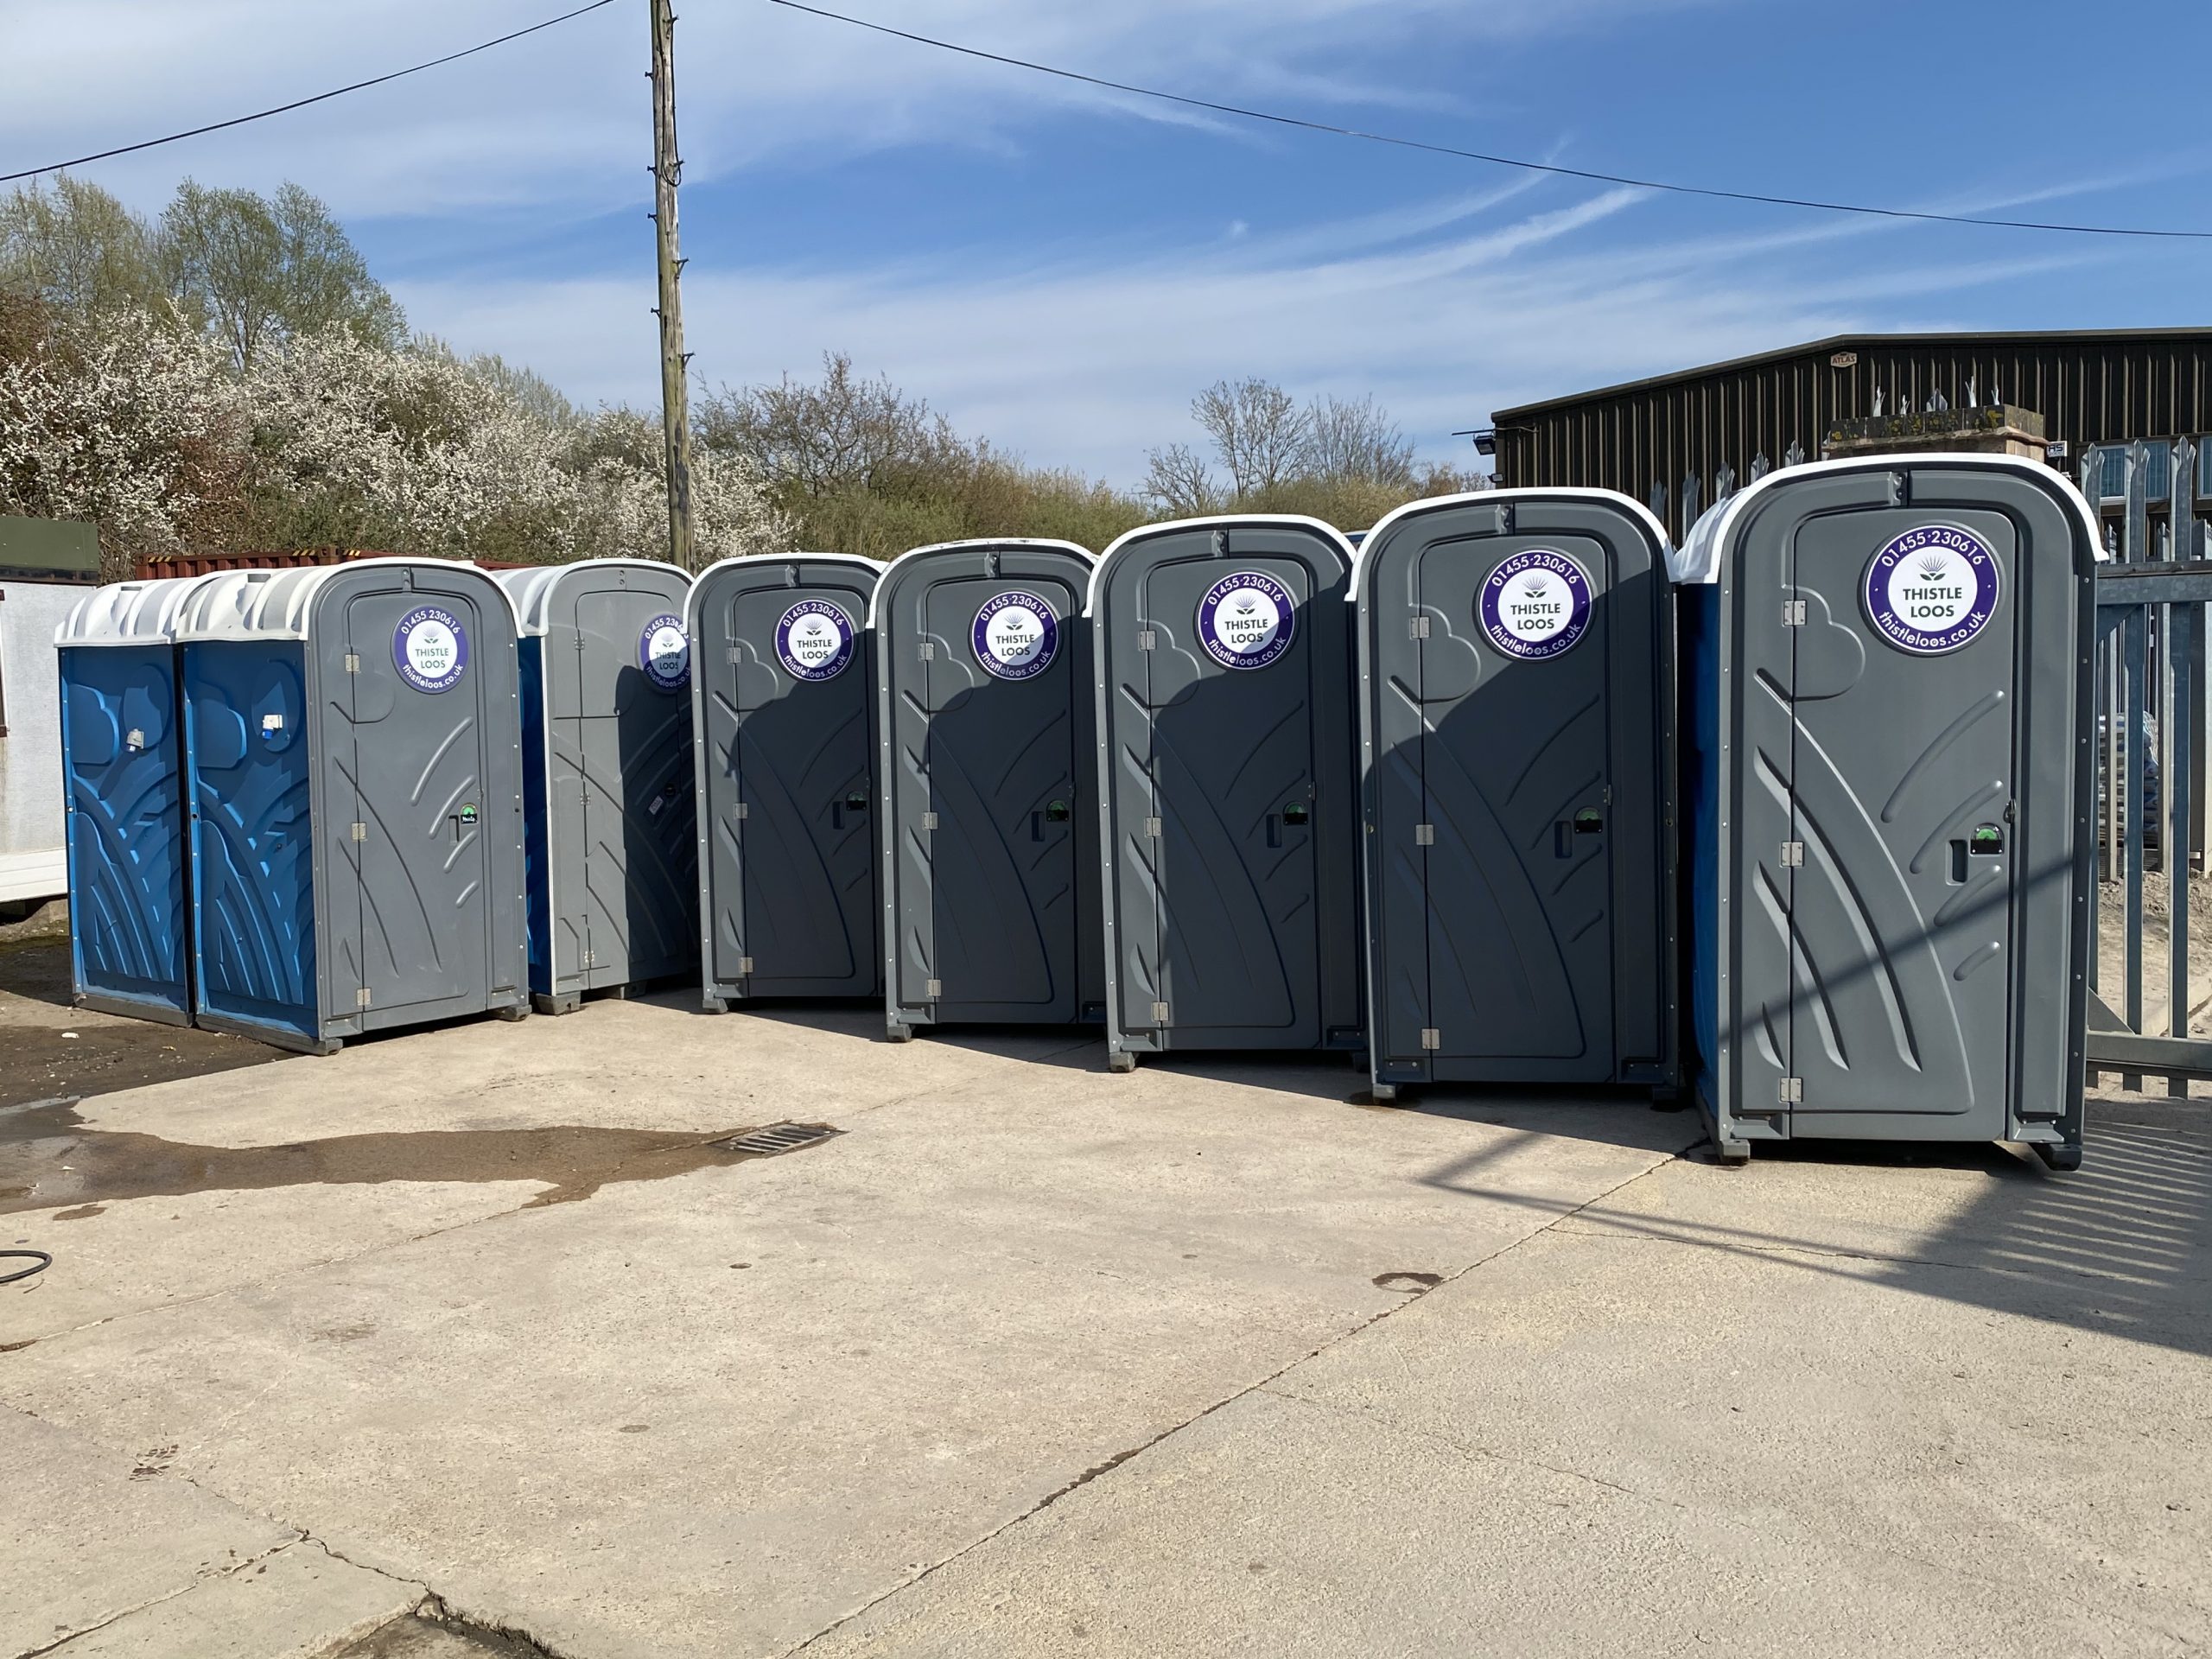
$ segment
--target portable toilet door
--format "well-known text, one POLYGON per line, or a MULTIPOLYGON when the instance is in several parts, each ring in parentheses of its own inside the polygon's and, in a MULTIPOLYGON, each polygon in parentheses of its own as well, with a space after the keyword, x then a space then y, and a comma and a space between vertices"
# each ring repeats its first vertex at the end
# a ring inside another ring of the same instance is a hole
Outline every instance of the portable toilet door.
POLYGON ((741 557, 714 564, 694 582, 686 616, 693 649, 692 683, 703 1005, 713 1012, 753 996, 877 997, 882 994, 881 908, 874 810, 878 795, 874 653, 865 636, 870 601, 883 566, 856 556, 804 554, 741 557))
POLYGON ((2092 634, 2100 543, 2088 506, 2059 474, 2025 459, 1934 454, 1816 463, 1773 474, 1707 512, 1675 560, 1696 635, 1694 921, 1700 1096, 1723 1157, 1742 1160, 1757 1142, 1819 1137, 2027 1142, 2056 1167, 2079 1165, 2092 874, 2092 634))
POLYGON ((1362 542, 1355 574, 1361 696, 1370 1048, 1376 1098, 1430 1082, 1641 1083, 1669 1097, 1678 1090, 1674 613, 1662 526, 1641 504, 1605 490, 1488 491, 1416 502, 1385 516, 1362 542))
POLYGON ((521 766, 515 616, 505 591, 485 572, 450 561, 383 558, 325 567, 217 574, 190 594, 179 623, 198 902, 194 912, 195 1022, 309 1052, 329 1052, 349 1036, 486 1011, 517 1019, 527 1011, 521 766))
POLYGON ((613 989, 696 969, 697 885, 689 639, 683 616, 690 579, 673 564, 607 558, 499 573, 518 613, 528 879, 530 987, 533 1007, 543 1014, 569 1012, 587 991, 613 989))
POLYGON ((1130 1071, 1140 1053, 1199 1048, 1358 1050, 1362 1046, 1357 785, 1348 584, 1352 551, 1338 531, 1312 518, 1248 514, 1143 527, 1116 541, 1095 569, 1088 601, 1096 651, 1109 1067, 1130 1071))
POLYGON ((181 601, 203 578, 186 577, 111 584, 80 599, 57 632, 73 975, 75 1001, 83 1006, 184 1026, 191 1019, 190 925, 192 894, 175 627, 181 601))
POLYGON ((1071 543, 1010 540, 964 542, 915 550, 890 563, 875 590, 870 621, 878 652, 887 1029, 893 1041, 906 1040, 918 1027, 955 1021, 1065 1023, 1104 1018, 1096 812, 1087 798, 1096 774, 1090 641, 1080 620, 1093 559, 1071 543))

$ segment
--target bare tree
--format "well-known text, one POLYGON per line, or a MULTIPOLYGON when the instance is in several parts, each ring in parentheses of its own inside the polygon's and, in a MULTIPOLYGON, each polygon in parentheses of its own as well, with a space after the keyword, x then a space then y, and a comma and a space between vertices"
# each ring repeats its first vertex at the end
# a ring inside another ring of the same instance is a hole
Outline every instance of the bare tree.
POLYGON ((921 399, 908 397, 883 377, 870 381, 855 376, 848 353, 824 353, 823 378, 817 383, 796 382, 787 374, 778 385, 721 390, 702 402, 696 423, 700 446, 741 454, 757 466, 772 490, 791 496, 822 498, 856 489, 881 490, 902 477, 946 470, 965 471, 974 460, 946 421, 921 399))
POLYGON ((1171 517, 1198 517, 1220 511, 1222 494, 1204 458, 1188 446, 1179 442, 1147 452, 1147 474, 1141 491, 1171 517))
POLYGON ((1370 395, 1354 400, 1327 396, 1313 399, 1306 415, 1307 438, 1303 457, 1303 471, 1319 479, 1364 481, 1391 487, 1408 486, 1414 479, 1414 444, 1370 395))
POLYGON ((1254 377, 1238 382, 1219 381, 1199 394, 1192 405, 1194 416, 1211 436, 1217 456, 1236 497, 1249 497, 1274 488, 1298 474, 1306 442, 1307 419, 1289 393, 1270 382, 1254 377))

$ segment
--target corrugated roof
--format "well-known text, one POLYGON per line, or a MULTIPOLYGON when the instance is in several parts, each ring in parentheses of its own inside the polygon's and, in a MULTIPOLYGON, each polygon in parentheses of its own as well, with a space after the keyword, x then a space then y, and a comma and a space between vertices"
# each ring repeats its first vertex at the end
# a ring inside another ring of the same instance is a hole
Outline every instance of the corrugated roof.
POLYGON ((1794 359, 1850 350, 1924 347, 2001 347, 2040 343, 2212 339, 2212 326, 2133 329, 1992 331, 1840 334, 1764 352, 1497 410, 1491 416, 1495 425, 1561 408, 1726 374, 1794 359))

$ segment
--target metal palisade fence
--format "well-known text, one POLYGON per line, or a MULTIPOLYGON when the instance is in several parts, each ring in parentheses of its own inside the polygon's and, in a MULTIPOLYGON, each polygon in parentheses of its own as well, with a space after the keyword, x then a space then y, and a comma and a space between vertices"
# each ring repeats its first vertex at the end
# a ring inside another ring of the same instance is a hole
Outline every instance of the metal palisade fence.
POLYGON ((2208 694, 2206 606, 2212 594, 2212 441, 2202 435, 2090 447, 2080 458, 2078 482, 2101 523, 2111 563, 2100 567, 2097 619, 2097 811, 2099 912, 2091 959, 2088 1061, 2092 1070, 2119 1071, 2126 1087, 2140 1088, 2143 1074, 2165 1076, 2170 1095, 2185 1095, 2190 1079, 2212 1079, 2212 1036, 2195 1016, 2212 997, 2212 964, 2195 936, 2203 930, 2190 911, 2206 855, 2208 694))

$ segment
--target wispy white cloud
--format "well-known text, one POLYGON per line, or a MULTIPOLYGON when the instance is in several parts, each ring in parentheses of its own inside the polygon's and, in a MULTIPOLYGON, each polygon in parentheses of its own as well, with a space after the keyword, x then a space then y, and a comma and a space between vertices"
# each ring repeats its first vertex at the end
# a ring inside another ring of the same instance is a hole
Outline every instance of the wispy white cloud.
MULTIPOLYGON (((698 384, 745 383, 811 372, 822 351, 841 350, 934 401, 965 428, 1043 461, 1134 480, 1146 447, 1188 435, 1188 397, 1217 377, 1262 373, 1301 394, 1376 395, 1433 455, 1451 452, 1450 434, 1516 402, 1882 322, 1910 325, 1978 288, 2018 276, 2014 261, 1840 261, 1825 247, 1809 262, 1787 245, 1724 257, 1680 257, 1668 242, 1599 245, 1596 228, 1637 211, 1639 192, 1610 191, 1507 217, 1516 200, 1441 202, 1366 221, 1103 261, 1070 256, 981 276, 973 260, 902 260, 866 268, 706 272, 687 284, 687 320, 698 384)), ((399 295, 416 319, 454 338, 534 364, 574 393, 595 397, 651 397, 652 294, 639 280, 407 285, 399 295)))

